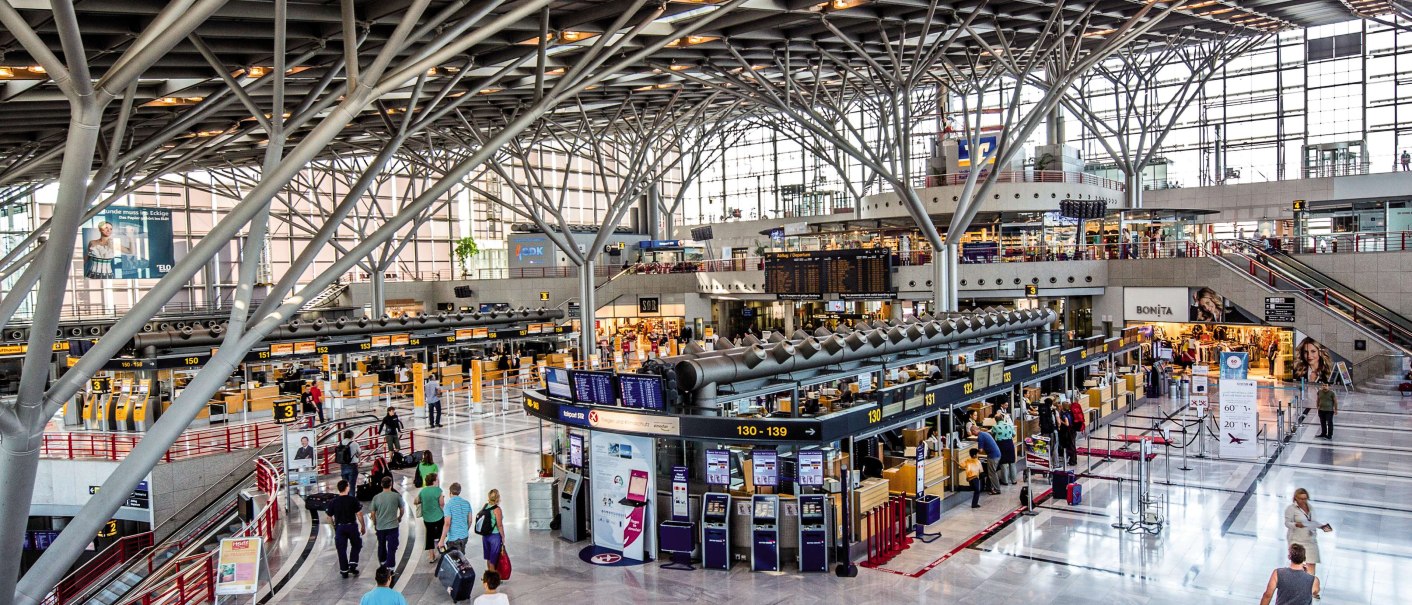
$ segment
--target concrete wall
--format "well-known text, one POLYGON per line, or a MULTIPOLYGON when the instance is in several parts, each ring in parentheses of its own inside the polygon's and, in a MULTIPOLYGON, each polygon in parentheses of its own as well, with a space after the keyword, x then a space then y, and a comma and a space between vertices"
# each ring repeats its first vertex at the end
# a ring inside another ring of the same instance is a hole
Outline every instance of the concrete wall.
POLYGON ((245 472, 238 472, 237 476, 228 478, 232 471, 254 471, 253 462, 258 450, 252 449, 230 453, 215 454, 160 464, 151 473, 154 501, 153 515, 157 526, 178 517, 189 517, 212 503, 201 499, 212 487, 216 487, 215 493, 222 493, 244 480, 245 472))
POLYGON ((1404 317, 1412 317, 1412 281, 1407 278, 1412 270, 1412 252, 1378 252, 1374 253, 1340 254, 1306 254, 1296 256, 1299 260, 1339 281, 1365 296, 1393 310, 1404 317))
MULTIPOLYGON (((556 307, 571 298, 578 299, 578 278, 536 278, 532 279, 514 279, 386 282, 386 295, 388 299, 409 299, 422 301, 428 313, 434 313, 438 303, 452 303, 458 307, 464 305, 473 307, 480 303, 507 303, 516 308, 556 307), (454 293, 454 287, 468 284, 476 294, 473 298, 457 298, 454 293), (551 292, 548 303, 539 299, 541 291, 551 292)), ((354 283, 348 290, 349 304, 356 307, 372 303, 372 286, 368 283, 354 283)))
MULTIPOLYGON (((994 184, 982 208, 986 211, 1011 211, 1040 212, 1057 210, 1061 199, 1107 199, 1110 208, 1118 208, 1124 204, 1123 192, 1094 185, 1075 183, 1009 183, 1002 182, 994 184)), ((906 218, 911 217, 904 205, 895 193, 888 191, 863 198, 859 219, 906 218)), ((955 214, 963 185, 918 188, 917 192, 931 216, 955 214)))
POLYGON ((1201 222, 1224 222, 1242 220, 1293 218, 1292 201, 1298 199, 1314 202, 1328 200, 1372 199, 1395 197, 1406 197, 1412 185, 1412 176, 1401 173, 1381 173, 1366 175, 1304 179, 1159 190, 1144 192, 1144 207, 1152 208, 1217 210, 1220 214, 1204 218, 1201 222))
MULTIPOLYGON (((90 500, 89 486, 100 486, 119 465, 118 461, 40 459, 32 498, 31 515, 73 517, 90 500)), ((153 514, 145 509, 122 507, 114 517, 118 519, 149 522, 153 514)), ((169 498, 149 481, 150 505, 156 507, 169 498)))

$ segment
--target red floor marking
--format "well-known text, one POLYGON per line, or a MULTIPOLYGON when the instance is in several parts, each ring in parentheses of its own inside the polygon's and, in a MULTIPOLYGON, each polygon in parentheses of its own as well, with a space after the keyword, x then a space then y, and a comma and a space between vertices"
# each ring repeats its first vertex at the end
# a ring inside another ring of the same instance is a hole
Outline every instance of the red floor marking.
MULTIPOLYGON (((926 566, 915 572, 908 572, 882 567, 872 568, 876 570, 914 578, 919 578, 965 549, 993 534, 1023 513, 1025 506, 1020 506, 985 528, 926 566)), ((1036 506, 1041 503, 1052 495, 1052 489, 1038 494, 1033 501, 1036 506)))

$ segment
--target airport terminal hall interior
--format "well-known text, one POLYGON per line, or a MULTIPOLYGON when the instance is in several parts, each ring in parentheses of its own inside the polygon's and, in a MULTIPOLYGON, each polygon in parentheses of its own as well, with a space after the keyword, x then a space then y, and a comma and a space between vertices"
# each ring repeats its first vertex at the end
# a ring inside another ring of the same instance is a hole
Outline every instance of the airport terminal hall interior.
POLYGON ((1412 0, 0 0, 0 605, 874 604, 1374 605, 1412 603, 1412 62, 1412 0))

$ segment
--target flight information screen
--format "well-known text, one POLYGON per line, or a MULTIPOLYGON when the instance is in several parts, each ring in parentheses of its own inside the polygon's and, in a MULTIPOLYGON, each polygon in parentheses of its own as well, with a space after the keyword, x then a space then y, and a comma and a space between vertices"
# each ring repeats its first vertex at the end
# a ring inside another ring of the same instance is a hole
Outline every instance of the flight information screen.
POLYGON ((660 376, 639 374, 619 374, 617 379, 623 407, 636 408, 662 412, 664 408, 663 380, 660 376))
POLYGON ((765 258, 766 291, 785 299, 819 299, 825 294, 835 294, 844 299, 869 299, 892 298, 892 257, 888 250, 855 249, 811 252, 797 252, 770 254, 765 258))
POLYGON ((616 405, 616 390, 614 384, 614 374, 610 372, 584 371, 570 371, 569 376, 572 389, 572 399, 578 403, 597 405, 616 405))

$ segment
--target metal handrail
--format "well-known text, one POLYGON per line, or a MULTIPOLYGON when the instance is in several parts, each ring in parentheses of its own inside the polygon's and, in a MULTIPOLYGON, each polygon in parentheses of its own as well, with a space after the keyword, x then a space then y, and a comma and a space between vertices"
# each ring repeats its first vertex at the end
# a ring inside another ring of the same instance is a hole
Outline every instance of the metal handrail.
MULTIPOLYGON (((1388 320, 1375 310, 1369 308, 1339 292, 1324 288, 1314 288, 1298 283, 1296 279, 1279 269, 1258 260, 1253 257, 1247 256, 1249 274, 1256 279, 1260 278, 1259 271, 1264 269, 1266 276, 1266 284, 1276 289, 1276 279, 1282 279, 1308 300, 1329 309, 1337 311, 1347 316, 1356 324, 1360 321, 1359 311, 1362 310, 1361 320, 1375 324, 1388 331, 1389 335, 1395 334, 1406 343, 1412 343, 1412 331, 1388 320), (1348 308, 1344 309, 1331 302, 1336 302, 1348 308)), ((1405 348, 1407 344, 1399 345, 1405 348)))

